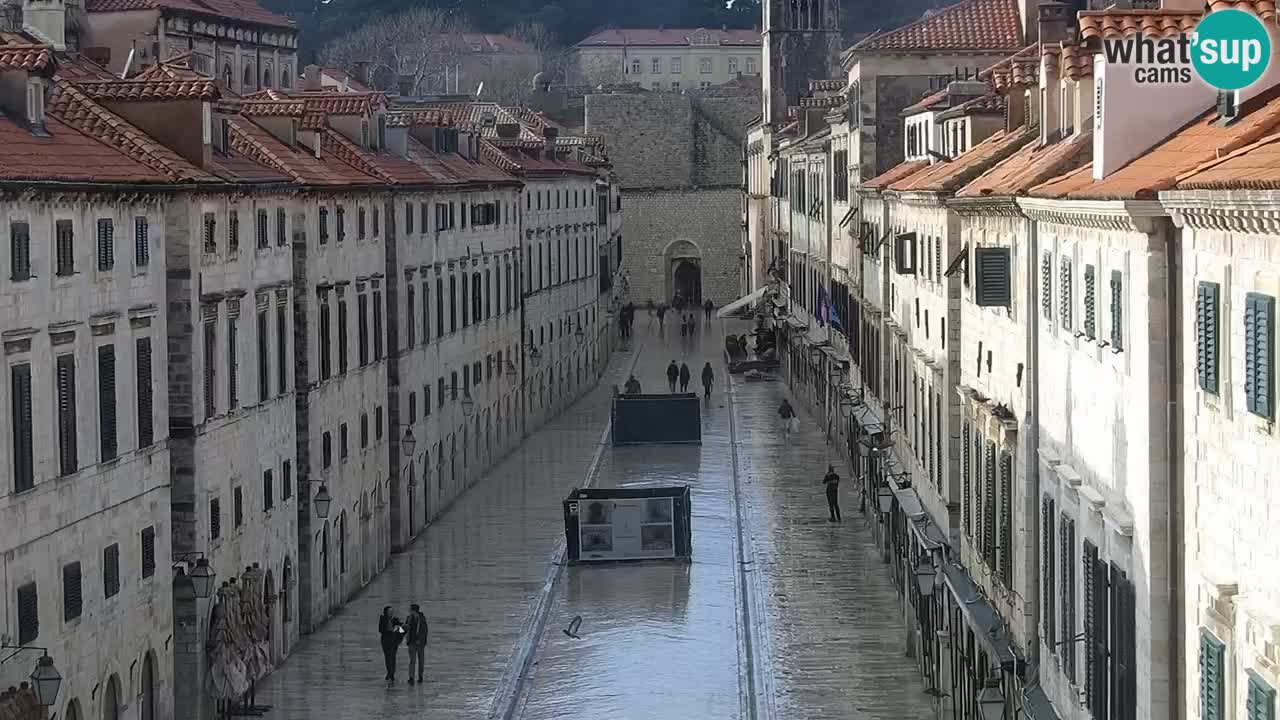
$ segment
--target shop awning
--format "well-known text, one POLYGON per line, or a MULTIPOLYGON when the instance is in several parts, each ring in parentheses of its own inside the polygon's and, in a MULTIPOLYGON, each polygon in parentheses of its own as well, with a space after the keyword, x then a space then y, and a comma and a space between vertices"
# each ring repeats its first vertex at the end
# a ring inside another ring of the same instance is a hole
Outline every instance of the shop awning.
POLYGON ((965 619, 979 641, 991 656, 995 660, 1006 670, 1013 670, 1016 662, 1016 656, 1006 634, 1004 621, 979 591, 962 566, 954 563, 947 563, 943 565, 946 583, 965 619))
POLYGON ((1061 720, 1041 685, 1037 684, 1026 689, 1023 694, 1023 713, 1027 720, 1061 720))
POLYGON ((717 318, 724 318, 732 316, 737 316, 744 311, 748 311, 755 308, 756 304, 764 297, 767 287, 762 286, 756 290, 726 305, 719 309, 716 315, 717 318))

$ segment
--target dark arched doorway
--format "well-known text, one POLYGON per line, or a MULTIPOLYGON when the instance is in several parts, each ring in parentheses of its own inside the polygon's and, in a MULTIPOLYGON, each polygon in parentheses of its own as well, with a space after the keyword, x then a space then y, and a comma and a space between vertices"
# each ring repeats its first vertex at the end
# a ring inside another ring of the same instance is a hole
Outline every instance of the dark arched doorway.
POLYGON ((155 704, 155 663, 153 653, 148 651, 144 658, 141 679, 141 695, 140 699, 141 707, 140 716, 142 720, 155 720, 157 716, 155 704))
POLYGON ((118 676, 112 675, 108 681, 104 696, 102 708, 103 710, 102 714, 103 720, 121 720, 121 714, 120 699, 121 695, 120 686, 120 682, 118 676))
POLYGON ((698 259, 686 259, 674 260, 673 279, 674 294, 687 302, 698 304, 702 301, 701 290, 701 271, 698 259))

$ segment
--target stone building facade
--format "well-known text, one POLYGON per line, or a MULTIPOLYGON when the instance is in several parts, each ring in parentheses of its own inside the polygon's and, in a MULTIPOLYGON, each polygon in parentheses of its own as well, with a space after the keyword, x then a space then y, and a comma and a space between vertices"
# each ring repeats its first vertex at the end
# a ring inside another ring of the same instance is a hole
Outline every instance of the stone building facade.
POLYGON ((572 83, 591 86, 630 83, 654 92, 679 92, 685 90, 703 89, 723 84, 744 75, 760 74, 761 35, 757 30, 660 28, 656 29, 606 29, 587 37, 575 46, 576 66, 570 73, 572 83))
POLYGON ((734 93, 665 95, 619 93, 586 97, 585 132, 603 138, 621 187, 625 219, 622 231, 624 260, 629 274, 629 294, 633 301, 670 301, 677 292, 700 302, 708 298, 722 306, 737 297, 741 266, 741 221, 742 145, 747 124, 760 108, 756 97, 734 93))

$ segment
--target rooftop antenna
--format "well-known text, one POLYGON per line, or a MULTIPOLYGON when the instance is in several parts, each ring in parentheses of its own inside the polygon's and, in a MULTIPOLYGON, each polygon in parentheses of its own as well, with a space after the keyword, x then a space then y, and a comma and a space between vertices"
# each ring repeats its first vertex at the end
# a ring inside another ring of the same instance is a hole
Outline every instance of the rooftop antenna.
POLYGON ((125 65, 121 72, 120 77, 122 79, 127 79, 134 60, 136 49, 131 46, 125 65))
POLYGON ((481 81, 478 86, 475 96, 478 100, 480 98, 484 87, 484 83, 485 82, 481 81))

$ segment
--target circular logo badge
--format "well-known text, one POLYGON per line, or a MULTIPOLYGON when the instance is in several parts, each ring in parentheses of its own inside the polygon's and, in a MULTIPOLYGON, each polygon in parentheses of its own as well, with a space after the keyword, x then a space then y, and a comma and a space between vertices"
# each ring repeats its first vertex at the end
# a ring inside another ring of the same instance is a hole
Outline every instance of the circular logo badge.
POLYGON ((1271 53, 1271 42, 1265 26, 1256 15, 1242 10, 1230 9, 1210 13, 1199 22, 1192 37, 1192 62, 1200 77, 1211 86, 1223 90, 1235 90, 1247 87, 1259 79, 1266 69, 1271 53))

